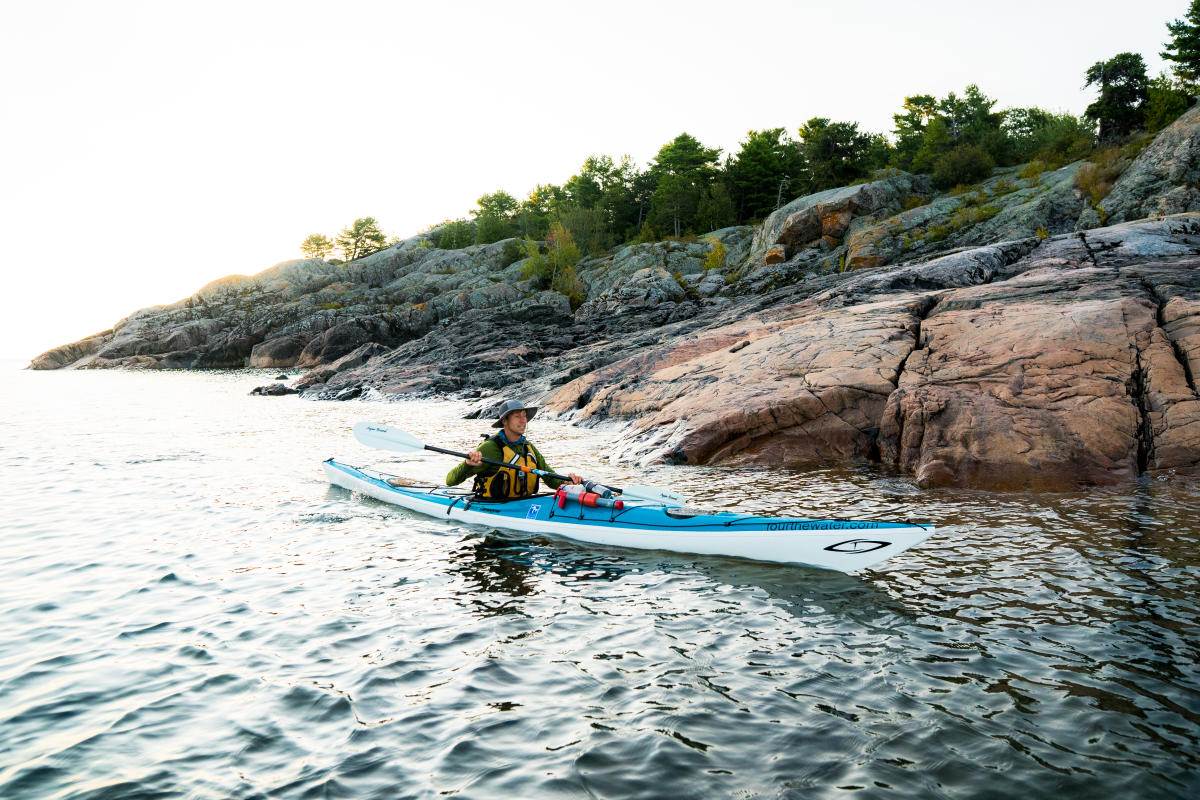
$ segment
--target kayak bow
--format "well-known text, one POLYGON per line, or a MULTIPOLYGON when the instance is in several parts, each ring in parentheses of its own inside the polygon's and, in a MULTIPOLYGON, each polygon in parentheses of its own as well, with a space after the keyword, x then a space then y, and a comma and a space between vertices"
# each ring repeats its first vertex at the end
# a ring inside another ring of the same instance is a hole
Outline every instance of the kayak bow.
POLYGON ((927 539, 934 531, 932 526, 912 523, 767 517, 698 510, 675 504, 626 497, 622 508, 586 505, 552 493, 502 503, 477 499, 467 490, 441 486, 394 485, 387 474, 342 463, 330 458, 323 465, 330 483, 423 514, 474 524, 540 534, 552 534, 594 544, 799 564, 846 572, 871 567, 927 539))

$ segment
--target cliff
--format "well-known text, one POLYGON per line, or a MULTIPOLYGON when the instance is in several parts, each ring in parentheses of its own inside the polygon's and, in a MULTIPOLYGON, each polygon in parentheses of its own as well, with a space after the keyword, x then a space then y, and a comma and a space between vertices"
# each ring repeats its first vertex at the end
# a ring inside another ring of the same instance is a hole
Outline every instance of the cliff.
POLYGON ((103 333, 40 355, 32 368, 299 367, 309 371, 295 383, 308 397, 345 399, 363 394, 453 393, 486 398, 498 391, 544 401, 550 410, 582 424, 620 422, 616 455, 645 462, 799 464, 882 461, 914 476, 922 486, 1061 489, 1200 467, 1200 399, 1194 382, 1200 362, 1200 168, 1200 108, 1193 108, 1149 145, 1120 176, 1103 205, 1110 226, 1074 184, 1079 163, 1052 172, 1006 169, 968 191, 935 196, 926 177, 894 172, 875 181, 796 199, 755 227, 724 228, 696 241, 633 245, 577 265, 587 300, 573 311, 567 297, 521 279, 521 261, 509 263, 503 243, 439 251, 425 234, 344 266, 302 260, 212 283, 181 303, 138 311, 103 333), (708 257, 718 241, 726 251, 723 265, 708 257))

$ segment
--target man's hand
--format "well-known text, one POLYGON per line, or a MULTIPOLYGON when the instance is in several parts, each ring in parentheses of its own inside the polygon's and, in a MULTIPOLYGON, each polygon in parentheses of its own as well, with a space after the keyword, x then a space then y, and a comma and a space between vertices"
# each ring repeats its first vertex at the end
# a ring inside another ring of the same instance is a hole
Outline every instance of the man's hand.
POLYGON ((574 473, 569 473, 568 476, 572 484, 582 484, 583 480, 582 476, 574 473))
POLYGON ((472 467, 477 467, 482 465, 482 454, 477 450, 470 452, 464 460, 464 463, 472 467))

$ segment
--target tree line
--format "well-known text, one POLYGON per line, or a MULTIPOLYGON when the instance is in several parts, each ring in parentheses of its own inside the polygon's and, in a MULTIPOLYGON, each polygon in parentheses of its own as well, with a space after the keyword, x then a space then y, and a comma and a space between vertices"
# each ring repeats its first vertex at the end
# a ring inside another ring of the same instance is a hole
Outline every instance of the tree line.
MULTIPOLYGON (((1200 0, 1192 0, 1184 19, 1167 23, 1169 39, 1160 55, 1171 63, 1171 73, 1148 79, 1143 56, 1125 51, 1086 69, 1084 87, 1095 86, 1099 95, 1080 117, 1034 107, 995 109, 997 103, 974 84, 940 98, 927 94, 908 96, 894 117, 892 135, 860 131, 857 123, 814 116, 792 135, 784 127, 748 132, 736 152, 724 155, 684 131, 663 146, 643 170, 630 157, 590 156, 566 183, 537 185, 521 200, 502 190, 481 196, 469 216, 432 227, 429 234, 439 248, 454 249, 516 237, 534 241, 569 242, 582 254, 596 254, 623 243, 656 241, 758 221, 796 197, 867 180, 886 167, 930 175, 939 190, 977 182, 997 168, 1039 160, 1048 169, 1088 156, 1095 147, 1118 144, 1142 132, 1154 132, 1168 125, 1194 102, 1200 79, 1200 0)), ((385 247, 387 241, 372 217, 357 220, 332 241, 317 233, 305 240, 301 250, 313 257, 325 257, 337 246, 348 261, 385 247)))

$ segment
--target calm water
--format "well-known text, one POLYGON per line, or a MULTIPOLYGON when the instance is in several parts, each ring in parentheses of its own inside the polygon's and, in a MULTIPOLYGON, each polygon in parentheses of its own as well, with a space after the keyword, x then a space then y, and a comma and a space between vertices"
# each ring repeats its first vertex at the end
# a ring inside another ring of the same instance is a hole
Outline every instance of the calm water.
MULTIPOLYGON (((603 435, 539 419, 530 427, 555 467, 611 479, 676 486, 704 504, 750 511, 931 520, 940 533, 924 545, 859 576, 719 559, 596 548, 427 519, 326 486, 319 461, 329 456, 385 468, 393 455, 363 448, 348 436, 353 421, 373 419, 406 427, 428 442, 466 448, 485 426, 456 418, 463 407, 444 403, 323 403, 247 396, 263 374, 28 373, 6 367, 0 402, 0 457, 6 505, 0 547, 0 798, 548 798, 1191 797, 1200 789, 1200 488, 1189 478, 1150 480, 1115 490, 1045 496, 916 490, 902 479, 869 472, 774 473, 672 468, 641 474, 600 461, 603 435)), ((427 479, 443 475, 453 461, 436 457, 392 464, 391 470, 427 479)))

